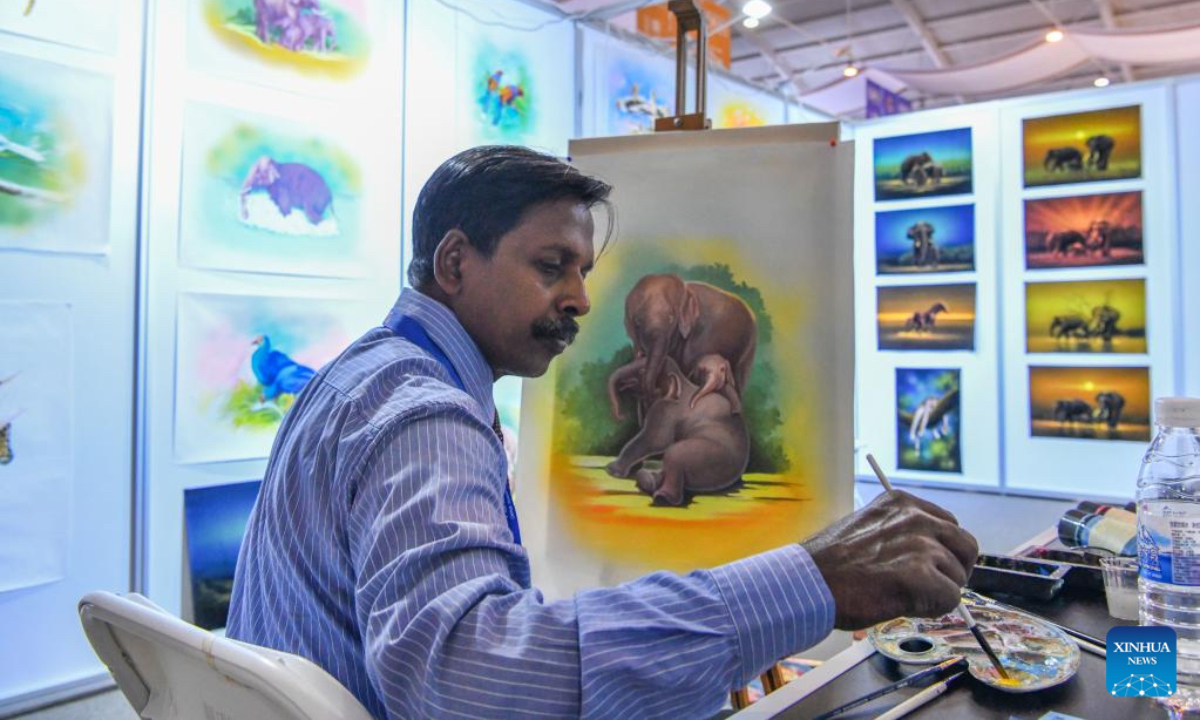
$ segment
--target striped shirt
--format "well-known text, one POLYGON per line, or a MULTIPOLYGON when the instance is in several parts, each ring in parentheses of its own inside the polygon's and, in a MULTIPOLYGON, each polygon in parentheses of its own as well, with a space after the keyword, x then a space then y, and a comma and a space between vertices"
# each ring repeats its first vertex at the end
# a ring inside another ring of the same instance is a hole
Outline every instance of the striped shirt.
POLYGON ((414 290, 405 289, 391 312, 415 318, 452 362, 467 390, 461 391, 438 361, 382 326, 369 331, 307 384, 281 426, 239 557, 228 624, 229 637, 307 657, 339 679, 375 717, 699 717, 717 712, 730 690, 742 686, 776 660, 819 642, 833 628, 834 600, 807 553, 797 544, 685 576, 659 572, 617 587, 583 591, 570 600, 548 602, 531 586, 528 555, 512 538, 504 513, 506 455, 493 430, 492 370, 451 310, 414 290))

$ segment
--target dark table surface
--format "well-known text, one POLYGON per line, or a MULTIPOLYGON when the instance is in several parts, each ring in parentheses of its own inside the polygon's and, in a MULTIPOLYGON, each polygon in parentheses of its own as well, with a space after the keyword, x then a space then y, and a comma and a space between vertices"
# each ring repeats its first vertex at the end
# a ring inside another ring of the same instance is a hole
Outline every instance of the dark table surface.
MULTIPOLYGON (((1148 699, 1113 697, 1106 692, 1105 659, 1081 650, 1081 664, 1075 677, 1058 687, 1029 694, 1003 693, 964 675, 949 692, 907 716, 919 720, 966 718, 1036 720, 1051 710, 1088 720, 1115 718, 1122 720, 1163 719, 1167 713, 1148 699)), ((853 700, 919 669, 900 665, 876 653, 777 716, 789 720, 807 719, 853 700)), ((1067 588, 1051 602, 1035 602, 1005 596, 997 599, 1093 636, 1103 641, 1108 630, 1117 625, 1137 623, 1115 620, 1108 615, 1103 593, 1067 588)), ((908 687, 841 716, 845 720, 872 718, 912 696, 918 689, 908 687)))

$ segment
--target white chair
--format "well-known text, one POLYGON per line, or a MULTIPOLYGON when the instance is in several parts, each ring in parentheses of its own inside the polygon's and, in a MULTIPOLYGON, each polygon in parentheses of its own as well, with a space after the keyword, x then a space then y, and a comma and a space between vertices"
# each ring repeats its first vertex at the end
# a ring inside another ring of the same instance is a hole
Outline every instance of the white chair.
POLYGON ((121 596, 107 592, 93 592, 79 602, 80 621, 93 648, 106 665, 129 702, 142 717, 157 720, 183 719, 234 720, 370 720, 371 716, 350 692, 320 667, 301 657, 222 638, 178 619, 139 594, 121 596))

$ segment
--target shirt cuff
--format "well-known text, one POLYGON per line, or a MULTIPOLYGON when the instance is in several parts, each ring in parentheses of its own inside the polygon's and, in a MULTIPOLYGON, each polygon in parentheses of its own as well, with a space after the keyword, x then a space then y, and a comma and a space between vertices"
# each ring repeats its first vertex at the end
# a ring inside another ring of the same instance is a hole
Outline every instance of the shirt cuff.
POLYGON ((816 644, 826 637, 834 627, 835 603, 831 592, 807 551, 797 543, 712 569, 712 576, 728 608, 735 627, 740 651, 740 677, 737 687, 743 686, 776 661, 816 644))

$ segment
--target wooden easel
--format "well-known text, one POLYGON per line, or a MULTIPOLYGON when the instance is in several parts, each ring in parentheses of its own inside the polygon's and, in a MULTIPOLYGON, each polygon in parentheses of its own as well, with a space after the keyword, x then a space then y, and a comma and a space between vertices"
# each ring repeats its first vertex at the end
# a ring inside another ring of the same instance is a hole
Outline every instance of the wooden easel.
POLYGON ((655 119, 655 132, 683 130, 706 130, 712 126, 706 115, 707 53, 707 29, 702 12, 693 0, 669 0, 668 9, 675 17, 677 26, 676 43, 676 89, 675 116, 655 119), (686 103, 687 47, 686 37, 690 31, 696 31, 696 100, 695 111, 689 114, 684 112, 686 103))

